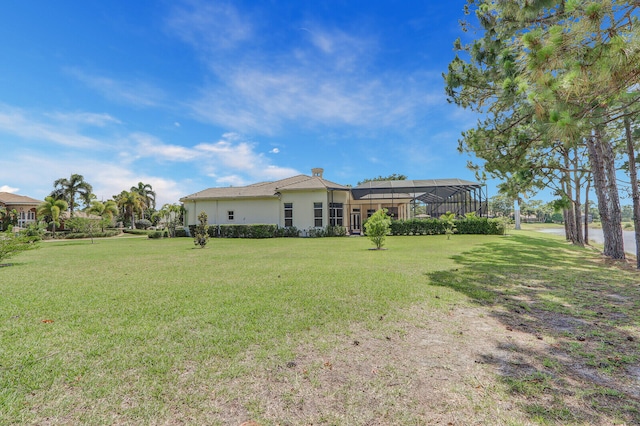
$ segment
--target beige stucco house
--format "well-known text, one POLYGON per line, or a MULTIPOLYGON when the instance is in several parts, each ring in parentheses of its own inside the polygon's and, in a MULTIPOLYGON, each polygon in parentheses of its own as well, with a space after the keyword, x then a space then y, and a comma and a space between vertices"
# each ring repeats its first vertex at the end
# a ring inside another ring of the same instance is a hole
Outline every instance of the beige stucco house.
POLYGON ((17 212, 18 222, 18 227, 26 227, 31 223, 35 223, 37 219, 37 208, 43 201, 29 197, 7 192, 0 192, 0 205, 9 211, 14 210, 17 212))
POLYGON ((362 221, 381 208, 387 208, 395 218, 404 219, 409 217, 409 206, 413 198, 408 194, 373 194, 357 199, 352 195, 352 188, 323 179, 323 168, 314 168, 311 175, 299 175, 272 182, 263 182, 241 187, 228 187, 210 188, 187 196, 180 199, 186 210, 185 225, 198 224, 197 217, 202 210, 207 213, 209 224, 215 225, 238 224, 273 224, 283 227, 295 226, 305 234, 306 230, 330 225, 343 226, 352 234, 361 234, 362 221))

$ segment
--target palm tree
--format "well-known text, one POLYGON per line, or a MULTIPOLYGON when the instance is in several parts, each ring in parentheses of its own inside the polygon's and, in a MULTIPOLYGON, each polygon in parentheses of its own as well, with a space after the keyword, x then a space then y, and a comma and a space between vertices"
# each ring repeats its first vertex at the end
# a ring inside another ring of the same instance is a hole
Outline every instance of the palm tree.
POLYGON ((91 206, 87 210, 88 213, 99 215, 103 218, 102 229, 104 233, 104 221, 111 223, 114 216, 118 214, 118 206, 114 200, 108 200, 103 203, 99 201, 95 200, 91 202, 91 206))
POLYGON ((137 192, 133 191, 122 191, 118 198, 118 206, 122 208, 125 218, 128 213, 131 219, 131 225, 134 230, 135 228, 135 213, 142 211, 144 203, 141 197, 137 192))
POLYGON ((169 233, 169 237, 175 237, 175 230, 178 219, 182 212, 182 206, 177 204, 164 204, 161 209, 157 213, 158 217, 164 221, 165 225, 168 229, 169 233))
POLYGON ((40 204, 37 208, 37 214, 42 216, 52 218, 51 222, 54 239, 55 237, 55 233, 56 225, 60 225, 59 221, 60 213, 67 210, 68 206, 67 202, 64 200, 58 200, 51 196, 46 196, 44 202, 40 204))
POLYGON ((156 203, 156 194, 150 184, 144 184, 143 182, 139 182, 137 186, 132 186, 130 191, 135 192, 139 194, 144 204, 141 215, 144 217, 144 212, 145 208, 155 209, 156 203))
POLYGON ((85 205, 89 205, 91 201, 92 191, 92 186, 84 180, 84 176, 77 174, 72 174, 69 179, 63 178, 57 179, 54 183, 55 188, 51 195, 54 197, 64 199, 68 204, 70 212, 70 216, 74 216, 74 210, 76 206, 76 198, 78 197, 83 201, 85 205))

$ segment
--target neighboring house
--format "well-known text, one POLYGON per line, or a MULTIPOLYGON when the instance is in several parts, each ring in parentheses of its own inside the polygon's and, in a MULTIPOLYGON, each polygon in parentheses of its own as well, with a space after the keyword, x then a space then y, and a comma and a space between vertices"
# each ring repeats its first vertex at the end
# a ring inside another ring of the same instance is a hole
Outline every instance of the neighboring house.
POLYGON ((37 208, 43 201, 29 197, 7 192, 0 192, 0 206, 5 207, 8 211, 15 210, 17 213, 18 223, 18 227, 22 228, 27 226, 31 223, 35 223, 37 219, 37 208))
POLYGON ((241 224, 273 224, 283 227, 294 226, 304 232, 308 229, 328 226, 344 226, 350 234, 362 234, 362 223, 376 211, 384 207, 394 219, 407 219, 412 217, 412 210, 416 202, 430 203, 433 208, 427 212, 435 213, 446 207, 460 215, 472 210, 481 214, 486 211, 486 202, 478 202, 477 194, 482 192, 480 184, 454 179, 445 180, 368 182, 355 188, 334 183, 323 178, 323 168, 313 168, 311 176, 299 175, 272 182, 263 182, 241 187, 210 188, 187 196, 180 199, 186 211, 185 226, 198 224, 197 215, 203 211, 207 214, 209 225, 241 224))

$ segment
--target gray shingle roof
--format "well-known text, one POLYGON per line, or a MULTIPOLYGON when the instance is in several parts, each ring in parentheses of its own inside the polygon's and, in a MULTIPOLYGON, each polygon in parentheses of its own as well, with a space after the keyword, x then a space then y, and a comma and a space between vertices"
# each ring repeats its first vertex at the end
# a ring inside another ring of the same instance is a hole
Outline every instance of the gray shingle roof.
POLYGON ((350 188, 324 179, 316 176, 298 175, 288 178, 271 182, 262 182, 240 187, 224 187, 210 188, 187 196, 180 199, 180 201, 184 201, 208 199, 241 198, 270 198, 277 197, 278 192, 288 191, 325 189, 330 190, 343 190, 348 191, 350 188))

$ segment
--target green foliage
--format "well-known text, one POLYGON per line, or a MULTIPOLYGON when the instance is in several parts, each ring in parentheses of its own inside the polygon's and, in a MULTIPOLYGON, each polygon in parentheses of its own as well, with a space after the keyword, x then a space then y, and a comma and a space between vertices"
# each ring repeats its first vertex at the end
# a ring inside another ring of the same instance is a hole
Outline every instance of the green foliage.
POLYGON ((123 233, 135 235, 148 235, 151 231, 139 229, 122 229, 123 233))
POLYGON ((135 227, 138 228, 143 229, 147 229, 151 227, 152 225, 151 221, 150 221, 146 219, 140 219, 135 221, 135 227))
POLYGON ((24 229, 20 231, 21 234, 28 237, 33 237, 35 242, 44 239, 46 232, 46 224, 42 222, 39 223, 31 223, 24 229))
POLYGON ((39 239, 38 237, 30 236, 21 233, 17 234, 10 231, 0 232, 0 262, 10 258, 15 255, 21 252, 37 248, 39 247, 37 243, 39 239))
POLYGON ((367 182, 376 181, 383 181, 402 180, 406 180, 407 176, 406 175, 393 173, 394 174, 392 174, 388 176, 377 176, 379 177, 365 179, 357 183, 359 184, 356 185, 361 185, 367 182))
MULTIPOLYGON (((173 231, 174 237, 187 237, 188 235, 186 229, 183 227, 173 227, 173 231)), ((170 237, 171 235, 171 228, 168 229, 169 232, 167 236, 170 237)))
POLYGON ((64 234, 63 237, 65 239, 70 239, 103 238, 113 237, 119 235, 120 231, 118 230, 106 230, 108 231, 94 232, 77 232, 64 234))
POLYGON ((323 228, 309 228, 307 232, 308 237, 316 238, 323 237, 342 237, 347 235, 347 231, 345 227, 341 226, 336 226, 328 225, 323 228))
POLYGON ((278 237, 299 237, 300 235, 300 231, 294 226, 290 226, 292 227, 279 227, 276 229, 275 236, 278 237))
POLYGON ((72 217, 79 200, 87 206, 90 205, 92 197, 92 187, 89 183, 85 181, 83 176, 78 174, 72 174, 69 179, 63 178, 57 179, 54 183, 54 190, 51 195, 53 198, 65 200, 68 205, 72 217))
POLYGON ((166 230, 163 230, 159 231, 153 231, 149 232, 148 237, 148 238, 153 239, 159 239, 168 237, 168 231, 166 230))
POLYGON ((445 230, 445 234, 447 235, 447 239, 450 239, 450 236, 456 232, 455 214, 449 211, 444 214, 440 216, 440 219, 443 223, 445 230))
POLYGON ((386 237, 390 230, 391 220, 387 214, 387 209, 381 209, 377 211, 370 217, 368 219, 364 225, 365 229, 365 235, 370 239, 377 249, 381 249, 384 244, 386 237))
MULTIPOLYGON (((413 219, 392 221, 390 228, 392 235, 439 235, 446 234, 446 225, 443 220, 433 219, 413 219)), ((461 219, 453 220, 458 234, 497 235, 503 235, 505 231, 504 221, 500 218, 492 219, 471 216, 461 219)))
POLYGON ((55 237, 55 232, 56 226, 60 226, 59 220, 61 212, 65 211, 68 207, 68 203, 65 201, 60 199, 56 199, 51 196, 46 196, 44 202, 40 204, 37 208, 37 214, 42 217, 51 221, 49 223, 52 227, 53 236, 55 237))
POLYGON ((198 216, 199 224, 195 228, 193 237, 194 239, 194 244, 204 248, 207 244, 210 237, 208 233, 209 226, 207 222, 208 218, 206 212, 202 211, 198 216))
POLYGON ((101 221, 94 219, 76 216, 69 219, 65 221, 65 229, 73 233, 90 233, 94 231, 101 226, 101 221))

